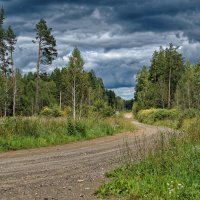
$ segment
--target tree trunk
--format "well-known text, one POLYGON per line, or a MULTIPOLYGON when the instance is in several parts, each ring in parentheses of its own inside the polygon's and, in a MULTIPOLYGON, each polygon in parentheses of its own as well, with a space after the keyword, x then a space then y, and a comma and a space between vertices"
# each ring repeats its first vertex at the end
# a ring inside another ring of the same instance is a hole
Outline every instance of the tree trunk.
POLYGON ((169 76, 168 89, 168 108, 172 107, 171 106, 171 65, 170 67, 169 76))
POLYGON ((39 86, 40 72, 40 58, 41 44, 41 40, 39 41, 38 54, 37 66, 37 70, 36 74, 37 72, 36 85, 36 98, 35 109, 35 113, 38 113, 39 111, 39 86))
POLYGON ((200 109, 200 105, 199 96, 198 94, 198 101, 197 99, 198 105, 198 109, 200 109))
POLYGON ((16 100, 17 86, 16 79, 14 79, 14 84, 13 97, 13 116, 15 116, 16 106, 16 100))
POLYGON ((161 96, 162 102, 162 108, 164 109, 165 106, 164 101, 164 82, 163 84, 164 81, 162 79, 161 84, 161 92, 162 98, 161 96))
POLYGON ((7 92, 8 88, 6 87, 8 87, 7 83, 8 85, 7 80, 7 72, 5 64, 5 56, 3 59, 4 69, 5 82, 6 80, 5 84, 6 82, 5 89, 5 95, 4 110, 4 115, 6 118, 7 114, 7 94, 8 90, 7 92))
POLYGON ((81 96, 80 106, 79 119, 81 119, 82 115, 82 107, 83 101, 81 96))
POLYGON ((5 88, 6 92, 5 90, 6 94, 6 99, 4 105, 4 117, 8 116, 7 115, 7 78, 6 80, 6 90, 5 88))
POLYGON ((188 83, 188 92, 187 90, 188 94, 188 104, 190 110, 191 107, 190 94, 190 88, 188 83))
POLYGON ((13 116, 15 116, 16 101, 16 84, 14 70, 13 55, 11 50, 11 54, 10 52, 12 66, 10 67, 12 67, 11 72, 12 70, 12 78, 13 92, 13 116))
POLYGON ((186 104, 185 99, 185 95, 183 95, 184 108, 185 110, 186 108, 186 104))
POLYGON ((179 94, 178 89, 177 87, 177 91, 176 98, 177 108, 179 108, 179 94))
POLYGON ((32 116, 34 113, 34 97, 32 100, 32 116))
POLYGON ((91 97, 90 93, 90 89, 89 87, 88 94, 88 103, 90 107, 91 103, 91 98, 90 95, 91 97))
POLYGON ((60 110, 62 110, 62 92, 60 90, 60 110))
POLYGON ((73 119, 75 122, 76 118, 76 82, 74 77, 73 84, 73 119))

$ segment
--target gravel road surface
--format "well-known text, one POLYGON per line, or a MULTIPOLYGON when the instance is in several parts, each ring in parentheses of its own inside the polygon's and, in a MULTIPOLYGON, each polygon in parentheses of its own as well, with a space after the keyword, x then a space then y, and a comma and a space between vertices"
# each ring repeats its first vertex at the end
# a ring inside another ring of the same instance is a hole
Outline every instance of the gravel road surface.
MULTIPOLYGON (((133 121, 139 129, 133 133, 123 133, 112 136, 109 136, 88 141, 79 142, 58 146, 34 149, 8 152, 0 154, 0 199, 3 200, 57 200, 77 200, 81 199, 86 200, 94 200, 99 199, 93 194, 99 186, 106 181, 104 173, 120 164, 120 149, 127 140, 132 149, 136 148, 136 142, 145 136, 147 140, 151 140, 152 136, 158 133, 162 128, 142 124, 133 121)), ((127 120, 132 120, 130 114, 126 114, 127 120)))

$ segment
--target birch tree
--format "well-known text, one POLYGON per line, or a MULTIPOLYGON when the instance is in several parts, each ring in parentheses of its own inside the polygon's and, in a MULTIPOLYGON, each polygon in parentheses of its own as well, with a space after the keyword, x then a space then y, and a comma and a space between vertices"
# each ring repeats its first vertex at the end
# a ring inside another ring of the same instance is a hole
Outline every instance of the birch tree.
POLYGON ((78 48, 77 47, 73 50, 72 54, 69 59, 68 74, 68 83, 70 87, 71 95, 71 103, 73 115, 73 119, 75 122, 76 118, 76 112, 77 102, 81 99, 77 99, 80 94, 80 89, 82 82, 81 84, 82 78, 84 61, 78 48))
POLYGON ((7 109, 8 91, 8 81, 7 76, 9 72, 10 69, 9 68, 10 58, 8 53, 8 49, 6 41, 6 32, 3 27, 4 19, 5 19, 4 14, 4 10, 5 9, 1 8, 0 13, 0 67, 2 71, 5 78, 5 94, 4 111, 4 116, 7 116, 7 109))

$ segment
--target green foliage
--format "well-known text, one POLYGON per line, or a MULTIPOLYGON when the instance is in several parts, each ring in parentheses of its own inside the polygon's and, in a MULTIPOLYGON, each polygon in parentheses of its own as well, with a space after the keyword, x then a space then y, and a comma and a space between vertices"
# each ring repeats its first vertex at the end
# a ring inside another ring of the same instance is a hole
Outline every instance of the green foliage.
MULTIPOLYGON (((107 173, 108 177, 112 178, 110 182, 101 186, 97 192, 98 195, 103 197, 116 196, 120 197, 125 196, 131 199, 158 200, 156 199, 175 200, 194 200, 199 199, 200 195, 200 121, 200 117, 195 120, 190 120, 191 124, 188 126, 187 133, 184 137, 178 138, 175 134, 166 144, 166 138, 163 138, 163 134, 156 141, 155 150, 146 159, 142 156, 142 160, 136 163, 130 163, 107 173)), ((138 151, 144 151, 144 149, 138 149, 138 151)))
POLYGON ((40 95, 40 64, 46 65, 50 65, 57 56, 57 51, 55 47, 56 47, 56 41, 54 37, 51 32, 52 32, 52 28, 50 28, 48 27, 46 22, 44 19, 40 19, 40 21, 36 24, 36 28, 35 29, 36 33, 35 40, 33 40, 33 42, 38 44, 38 54, 36 71, 37 77, 36 81, 36 85, 35 106, 35 113, 39 113, 40 103, 39 105, 40 95))
POLYGON ((172 108, 173 104, 178 103, 174 100, 176 100, 176 93, 178 88, 178 84, 185 72, 185 64, 184 66, 182 55, 177 51, 177 47, 174 47, 171 43, 168 48, 164 49, 161 47, 159 51, 155 51, 152 56, 151 64, 148 70, 145 66, 138 72, 136 79, 136 83, 135 100, 141 109, 147 109, 152 107, 161 108, 172 108))
POLYGON ((134 103, 136 103, 137 108, 141 108, 143 109, 154 106, 154 99, 152 99, 153 97, 154 92, 153 90, 151 81, 149 80, 150 74, 146 66, 143 66, 143 67, 138 73, 136 77, 136 84, 135 99, 134 103))
MULTIPOLYGON (((76 112, 77 118, 88 117, 93 114, 94 109, 97 115, 99 111, 99 116, 109 116, 113 115, 115 108, 119 110, 123 110, 124 101, 119 97, 115 97, 116 99, 113 105, 110 101, 110 106, 108 106, 109 102, 107 97, 106 90, 101 80, 96 77, 95 87, 90 83, 89 76, 90 72, 82 72, 82 80, 81 85, 79 80, 77 87, 76 104, 76 112), (100 99, 102 105, 97 106, 99 100, 100 99), (100 109, 97 108, 100 106, 100 109)), ((40 114, 48 115, 48 112, 46 113, 43 111, 44 107, 52 108, 53 105, 60 105, 60 97, 61 99, 61 107, 63 112, 65 107, 72 111, 72 100, 71 91, 68 77, 70 76, 67 68, 64 68, 58 72, 58 68, 50 74, 44 73, 40 75, 40 95, 39 102, 40 114)), ((16 86, 17 90, 16 97, 16 115, 28 116, 32 116, 34 114, 35 106, 36 74, 29 72, 28 74, 22 75, 18 69, 15 76, 16 80, 16 86)), ((6 98, 5 88, 6 82, 4 75, 0 73, 0 116, 4 116, 4 107, 5 99, 8 98, 7 104, 9 109, 7 109, 7 114, 12 116, 12 91, 13 90, 9 89, 9 94, 6 98)), ((8 86, 12 86, 12 80, 10 77, 7 81, 8 86)))
POLYGON ((138 73, 136 78, 135 97, 134 103, 135 103, 134 109, 134 113, 136 113, 142 109, 147 109, 152 107, 159 108, 171 108, 175 107, 182 110, 185 109, 200 109, 199 98, 200 100, 200 61, 196 65, 192 65, 188 60, 184 64, 182 55, 178 52, 177 48, 170 44, 168 48, 163 49, 162 47, 152 55, 151 64, 149 68, 143 67, 138 73))
POLYGON ((52 62, 57 56, 57 50, 55 49, 56 43, 56 41, 54 37, 51 33, 53 29, 48 27, 46 22, 44 19, 40 19, 38 23, 36 25, 35 30, 36 32, 35 41, 32 42, 36 43, 36 41, 39 45, 40 51, 41 51, 40 58, 39 58, 42 64, 48 65, 52 63, 52 62))

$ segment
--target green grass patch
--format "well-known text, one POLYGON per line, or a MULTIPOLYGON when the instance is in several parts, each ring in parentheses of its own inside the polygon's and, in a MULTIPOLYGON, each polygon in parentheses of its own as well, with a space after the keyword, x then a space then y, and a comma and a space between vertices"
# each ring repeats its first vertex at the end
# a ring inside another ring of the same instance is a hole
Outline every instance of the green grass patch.
POLYGON ((187 124, 187 133, 182 137, 174 136, 170 138, 166 144, 162 137, 156 141, 156 148, 147 158, 135 163, 124 164, 123 166, 107 173, 107 177, 111 178, 110 182, 105 184, 98 189, 97 195, 104 197, 116 196, 120 197, 124 196, 133 199, 156 200, 200 200, 200 118, 196 118, 196 120, 191 120, 189 125, 187 124))
POLYGON ((131 122, 121 117, 116 117, 101 119, 98 120, 94 119, 86 119, 80 120, 75 123, 65 118, 56 118, 34 117, 25 117, 5 118, 0 119, 0 151, 16 150, 30 148, 41 147, 60 144, 64 144, 81 140, 86 140, 113 134, 125 131, 135 131, 135 126, 131 122))

